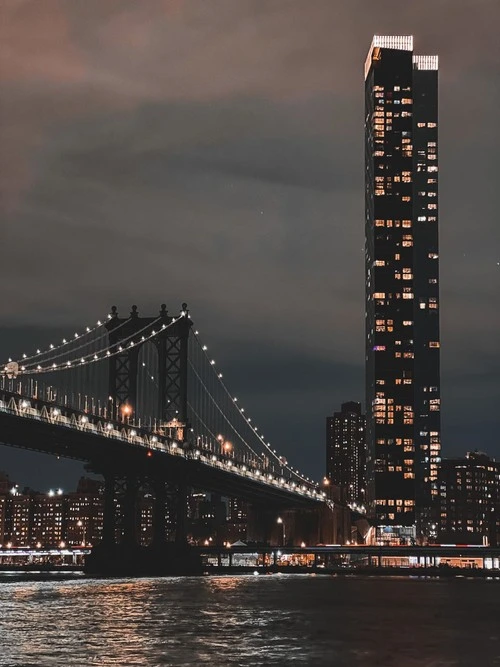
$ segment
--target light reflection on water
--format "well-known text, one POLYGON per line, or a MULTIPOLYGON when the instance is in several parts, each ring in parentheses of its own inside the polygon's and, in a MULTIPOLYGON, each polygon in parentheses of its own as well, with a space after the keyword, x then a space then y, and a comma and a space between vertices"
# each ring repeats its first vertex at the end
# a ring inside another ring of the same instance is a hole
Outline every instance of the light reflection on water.
POLYGON ((500 664, 500 582, 471 580, 427 580, 293 576, 279 576, 103 580, 78 578, 62 581, 10 581, 0 576, 0 666, 40 667, 98 665, 102 666, 183 665, 253 666, 264 665, 304 665, 346 667, 485 667, 500 664))

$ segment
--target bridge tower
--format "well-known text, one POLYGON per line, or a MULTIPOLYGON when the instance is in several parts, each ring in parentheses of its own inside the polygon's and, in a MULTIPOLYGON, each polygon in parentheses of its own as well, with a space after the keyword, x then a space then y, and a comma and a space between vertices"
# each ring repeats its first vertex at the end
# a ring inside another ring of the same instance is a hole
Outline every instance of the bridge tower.
POLYGON ((137 406, 137 387, 138 361, 140 349, 154 331, 160 332, 151 339, 157 349, 159 374, 158 415, 161 422, 170 422, 176 418, 186 429, 188 420, 187 399, 188 338, 192 325, 187 308, 187 304, 183 303, 180 317, 170 317, 164 303, 157 318, 139 317, 137 306, 133 305, 129 318, 119 318, 116 306, 111 308, 111 317, 105 324, 108 334, 112 355, 109 360, 109 414, 116 420, 133 418, 137 406), (130 346, 132 340, 135 344, 130 346))
MULTIPOLYGON (((136 305, 132 306, 129 318, 120 318, 114 305, 111 310, 111 316, 106 323, 111 354, 109 360, 109 415, 117 421, 131 421, 137 409, 139 352, 150 337, 158 353, 158 377, 159 383, 157 408, 160 425, 171 424, 176 419, 178 439, 184 443, 187 438, 188 417, 187 404, 188 340, 192 322, 184 302, 179 316, 170 316, 163 303, 158 317, 140 317, 136 305)), ((166 515, 170 516, 175 524, 175 543, 181 550, 186 543, 187 483, 183 475, 177 474, 175 479, 165 480, 145 472, 124 467, 113 460, 100 471, 105 480, 104 497, 103 538, 99 553, 104 554, 104 562, 112 562, 119 548, 122 554, 135 554, 138 546, 137 523, 137 502, 139 489, 144 485, 152 489, 155 500, 153 522, 153 550, 161 554, 166 546, 166 515), (116 544, 117 532, 121 534, 121 540, 116 544), (117 503, 120 508, 119 515, 116 510, 117 503)))

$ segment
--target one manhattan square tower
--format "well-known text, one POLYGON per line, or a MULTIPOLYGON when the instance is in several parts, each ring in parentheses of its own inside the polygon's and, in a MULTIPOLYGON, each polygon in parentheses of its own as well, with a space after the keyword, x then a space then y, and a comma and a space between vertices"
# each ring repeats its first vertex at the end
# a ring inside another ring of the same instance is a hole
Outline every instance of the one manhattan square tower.
POLYGON ((367 440, 371 478, 370 494, 377 523, 378 542, 418 543, 433 537, 436 526, 435 507, 438 491, 437 480, 441 446, 440 427, 439 253, 438 246, 438 57, 414 55, 412 36, 374 36, 365 65, 366 327, 366 386, 367 440))

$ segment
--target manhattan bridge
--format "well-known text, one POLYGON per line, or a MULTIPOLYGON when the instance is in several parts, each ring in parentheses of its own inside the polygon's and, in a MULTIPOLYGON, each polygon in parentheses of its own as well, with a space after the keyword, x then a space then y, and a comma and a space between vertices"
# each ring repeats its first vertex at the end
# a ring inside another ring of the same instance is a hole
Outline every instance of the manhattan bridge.
POLYGON ((188 494, 193 488, 243 500, 253 508, 255 530, 271 540, 276 512, 288 512, 305 521, 314 541, 336 541, 333 501, 329 489, 312 481, 296 469, 273 448, 232 393, 190 318, 186 303, 179 313, 171 316, 163 304, 157 317, 141 317, 135 305, 127 317, 121 317, 114 306, 108 316, 44 349, 38 347, 16 359, 6 359, 0 370, 0 444, 83 461, 89 470, 104 477, 104 515, 101 547, 115 552, 118 547, 133 549, 137 546, 137 502, 139 489, 147 488, 154 498, 153 545, 161 549, 166 543, 185 544, 188 494))

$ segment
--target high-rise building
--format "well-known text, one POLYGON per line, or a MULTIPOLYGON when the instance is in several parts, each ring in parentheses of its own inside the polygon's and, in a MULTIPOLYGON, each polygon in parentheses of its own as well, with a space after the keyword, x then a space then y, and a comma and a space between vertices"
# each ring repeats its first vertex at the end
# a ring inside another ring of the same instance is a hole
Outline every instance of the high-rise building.
POLYGON ((500 464, 483 453, 477 451, 467 453, 466 458, 443 459, 439 472, 440 514, 436 527, 439 531, 439 541, 443 543, 464 544, 481 544, 498 547, 500 543, 500 464))
POLYGON ((425 540, 435 515, 438 493, 437 477, 440 458, 440 370, 438 237, 438 56, 420 56, 413 53, 413 38, 409 36, 374 36, 365 65, 365 205, 366 267, 366 389, 367 437, 372 484, 370 488, 380 538, 396 541, 425 540))
POLYGON ((335 412, 332 417, 327 417, 326 424, 326 476, 330 483, 339 487, 341 500, 346 503, 364 505, 366 500, 366 440, 365 436, 366 420, 361 411, 361 404, 356 402, 342 403, 340 412, 335 412))

